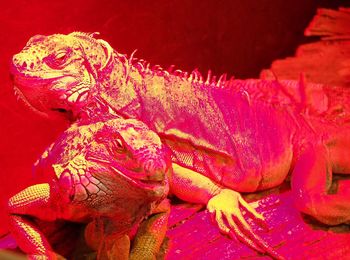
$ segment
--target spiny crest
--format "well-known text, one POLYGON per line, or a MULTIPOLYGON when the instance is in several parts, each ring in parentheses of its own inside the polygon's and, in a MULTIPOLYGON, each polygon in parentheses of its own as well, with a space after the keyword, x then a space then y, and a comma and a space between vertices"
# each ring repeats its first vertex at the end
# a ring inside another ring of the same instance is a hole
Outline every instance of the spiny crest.
MULTIPOLYGON (((175 65, 171 65, 168 69, 164 69, 159 65, 155 65, 151 67, 150 63, 142 59, 135 58, 134 55, 137 50, 134 50, 128 58, 126 54, 122 54, 114 50, 113 52, 118 60, 120 62, 125 66, 127 79, 131 70, 134 66, 141 74, 146 75, 153 75, 166 77, 173 76, 179 77, 183 80, 187 80, 193 83, 205 84, 206 86, 217 87, 223 87, 229 85, 234 78, 235 77, 231 77, 228 81, 226 80, 227 74, 222 74, 217 81, 216 77, 212 75, 211 71, 209 69, 207 77, 205 81, 202 75, 197 68, 190 73, 183 71, 179 69, 174 70, 175 65)), ((79 38, 87 41, 93 44, 97 43, 102 44, 107 43, 102 40, 98 40, 93 37, 100 34, 99 32, 88 33, 84 32, 76 31, 69 34, 71 36, 79 38)), ((109 53, 107 61, 109 60, 111 53, 109 53)), ((106 66, 102 66, 103 69, 106 66)))
POLYGON ((86 37, 90 38, 94 38, 96 35, 100 35, 100 33, 98 32, 89 33, 76 31, 69 34, 69 35, 73 36, 86 38, 86 37))
POLYGON ((233 90, 231 91, 241 93, 248 103, 250 103, 254 100, 263 100, 271 104, 293 104, 299 108, 302 111, 309 108, 308 97, 306 91, 306 84, 303 75, 301 75, 300 81, 293 84, 297 84, 298 93, 290 93, 289 89, 295 89, 293 88, 288 88, 287 83, 279 80, 275 74, 273 89, 271 89, 271 83, 269 80, 265 81, 253 80, 249 81, 235 81, 234 77, 227 79, 227 74, 222 74, 218 79, 213 75, 210 69, 205 80, 200 72, 196 68, 190 73, 178 69, 174 70, 175 66, 171 65, 167 70, 163 69, 160 65, 155 65, 151 67, 150 63, 142 59, 134 58, 135 50, 129 58, 125 55, 114 52, 117 54, 117 58, 123 63, 126 68, 127 73, 126 74, 128 79, 130 69, 136 68, 141 75, 154 75, 167 78, 170 76, 174 76, 192 83, 211 88, 223 88, 233 90), (294 94, 299 97, 299 100, 293 95, 294 94), (257 81, 261 82, 257 85, 257 81))
POLYGON ((93 37, 100 34, 99 32, 90 33, 80 32, 73 32, 69 34, 69 36, 73 36, 74 37, 88 42, 94 45, 95 43, 96 45, 96 39, 93 37))
MULTIPOLYGON (((81 44, 81 49, 85 56, 86 60, 88 60, 88 56, 86 52, 91 52, 92 49, 88 50, 84 48, 84 44, 79 40, 86 42, 92 46, 101 46, 103 49, 106 56, 104 63, 99 66, 98 70, 102 70, 107 66, 111 59, 112 55, 114 51, 110 45, 105 41, 101 39, 97 39, 93 37, 100 34, 99 32, 90 33, 80 32, 76 31, 78 32, 73 32, 68 35, 78 39, 80 46, 81 44)), ((97 73, 94 68, 93 69, 91 65, 91 70, 96 72, 94 74, 94 78, 97 78, 97 73)))
MULTIPOLYGON (((143 59, 139 59, 134 57, 136 50, 128 58, 126 54, 122 54, 115 51, 113 52, 116 54, 118 61, 122 63, 126 67, 126 71, 129 72, 132 67, 137 69, 140 74, 145 75, 159 76, 167 78, 170 76, 175 76, 188 81, 192 83, 196 83, 203 84, 209 87, 227 87, 231 85, 234 79, 233 75, 228 81, 227 79, 227 74, 222 74, 216 81, 216 76, 212 76, 212 73, 209 69, 207 77, 205 81, 202 75, 197 68, 190 73, 177 69, 175 71, 175 65, 171 65, 168 69, 164 69, 159 65, 155 65, 151 66, 151 64, 143 59)), ((130 74, 126 72, 127 76, 130 74)))

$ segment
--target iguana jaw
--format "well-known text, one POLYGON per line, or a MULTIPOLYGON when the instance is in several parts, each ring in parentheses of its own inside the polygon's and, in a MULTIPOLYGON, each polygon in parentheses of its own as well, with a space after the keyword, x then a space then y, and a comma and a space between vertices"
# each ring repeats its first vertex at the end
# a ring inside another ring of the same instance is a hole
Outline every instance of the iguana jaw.
POLYGON ((70 121, 75 121, 76 115, 76 111, 80 111, 80 107, 84 106, 89 95, 89 89, 82 84, 79 88, 74 76, 66 75, 55 75, 55 77, 41 78, 35 77, 23 76, 17 73, 12 73, 11 76, 13 83, 14 92, 18 99, 22 101, 25 105, 38 114, 46 118, 51 118, 57 116, 57 114, 64 117, 70 121))
MULTIPOLYGON (((52 107, 48 109, 46 108, 46 104, 42 102, 35 102, 33 103, 32 99, 28 99, 26 95, 23 92, 23 87, 20 87, 16 84, 14 84, 13 87, 15 95, 16 96, 18 101, 20 101, 27 107, 32 111, 42 117, 47 118, 53 118, 59 115, 62 116, 68 120, 72 122, 74 121, 74 117, 73 112, 67 105, 62 102, 56 102, 56 104, 50 104, 52 107)), ((56 101, 60 101, 58 100, 56 99, 56 101)))
POLYGON ((32 111, 41 116, 45 118, 48 118, 48 114, 44 113, 45 112, 40 111, 33 106, 28 100, 25 96, 20 89, 20 88, 15 85, 13 86, 14 90, 14 93, 17 98, 18 101, 22 101, 22 103, 32 111))
POLYGON ((117 174, 122 177, 134 186, 143 190, 151 191, 157 193, 163 193, 167 182, 166 179, 166 171, 157 173, 157 180, 152 179, 140 178, 135 178, 136 174, 140 176, 140 174, 126 169, 119 169, 119 167, 115 167, 111 166, 110 168, 117 174))

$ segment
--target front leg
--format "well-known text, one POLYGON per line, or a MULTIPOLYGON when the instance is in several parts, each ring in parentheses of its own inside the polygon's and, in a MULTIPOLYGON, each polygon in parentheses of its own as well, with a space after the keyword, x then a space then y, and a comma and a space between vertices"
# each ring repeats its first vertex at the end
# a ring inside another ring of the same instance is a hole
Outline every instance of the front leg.
MULTIPOLYGON (((170 203, 166 198, 153 210, 151 215, 146 219, 142 221, 132 242, 132 246, 130 251, 130 240, 129 236, 125 234, 124 235, 114 234, 112 231, 108 236, 104 230, 107 223, 100 220, 96 220, 88 224, 85 230, 85 238, 88 245, 97 252, 97 259, 126 260, 147 260, 156 259, 158 253, 163 242, 167 229, 168 220, 170 212, 170 203)), ((113 222, 107 222, 113 226, 113 222)))
POLYGON ((43 220, 52 221, 56 219, 56 204, 51 191, 49 184, 45 183, 31 186, 18 193, 9 199, 8 205, 10 230, 22 251, 29 255, 29 259, 59 259, 58 255, 53 252, 51 247, 45 236, 31 219, 34 217, 43 220))
POLYGON ((237 237, 242 242, 259 252, 268 254, 274 258, 279 259, 284 259, 268 245, 258 236, 254 232, 244 218, 241 212, 240 207, 241 207, 260 224, 264 223, 264 217, 260 214, 244 200, 238 192, 220 186, 212 181, 208 178, 198 173, 173 163, 173 172, 169 179, 170 185, 170 191, 175 194, 179 198, 189 202, 205 204, 222 233, 237 237))
POLYGON ((96 218, 88 224, 85 228, 84 236, 87 244, 94 252, 89 254, 89 259, 91 258, 99 260, 103 259, 110 260, 128 260, 130 251, 130 239, 128 235, 124 233, 120 234, 118 231, 118 229, 114 230, 116 227, 111 219, 100 218, 96 218), (109 230, 107 235, 106 229, 107 225, 109 230))
POLYGON ((312 216, 321 222, 330 225, 335 225, 348 222, 350 221, 350 185, 349 181, 339 182, 337 190, 334 195, 331 193, 332 179, 332 165, 330 161, 330 157, 329 152, 323 144, 318 144, 314 145, 310 144, 303 151, 299 157, 293 172, 291 182, 296 207, 301 211, 312 216))
POLYGON ((148 218, 141 223, 134 240, 133 245, 130 256, 130 260, 146 259, 144 260, 156 259, 157 255, 164 240, 166 234, 168 222, 170 211, 170 204, 168 199, 164 199, 158 206, 148 218))

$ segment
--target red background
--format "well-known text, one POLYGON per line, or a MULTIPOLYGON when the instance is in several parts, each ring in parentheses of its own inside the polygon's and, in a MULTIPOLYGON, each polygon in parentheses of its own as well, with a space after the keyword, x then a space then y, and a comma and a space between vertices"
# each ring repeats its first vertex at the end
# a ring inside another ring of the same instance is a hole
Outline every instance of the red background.
MULTIPOLYGON (((63 122, 49 121, 39 118, 17 103, 14 97, 8 75, 8 65, 12 55, 20 50, 31 36, 38 34, 68 33, 76 30, 101 33, 101 38, 105 39, 117 50, 122 53, 130 54, 134 49, 138 49, 137 56, 166 68, 172 64, 183 70, 190 71, 197 67, 203 74, 210 68, 216 74, 228 72, 238 78, 257 77, 261 69, 268 68, 271 62, 275 59, 293 55, 296 46, 308 39, 303 37, 303 31, 315 13, 317 7, 326 7, 349 6, 350 1, 275 0, 243 1, 239 0, 213 1, 188 1, 184 0, 172 1, 109 1, 105 0, 53 1, 42 0, 38 1, 12 0, 0 4, 0 25, 1 29, 0 60, 0 196, 1 203, 0 212, 0 220, 5 216, 4 204, 8 197, 33 182, 31 171, 32 164, 46 147, 65 126, 63 122)), ((0 229, 5 227, 1 221, 0 229)))

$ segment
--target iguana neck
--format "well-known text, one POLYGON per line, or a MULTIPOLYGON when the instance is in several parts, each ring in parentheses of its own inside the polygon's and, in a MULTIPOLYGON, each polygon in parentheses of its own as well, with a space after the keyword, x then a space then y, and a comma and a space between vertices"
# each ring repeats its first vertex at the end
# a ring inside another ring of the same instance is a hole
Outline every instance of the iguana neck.
POLYGON ((136 69, 131 66, 128 66, 128 60, 123 56, 114 52, 107 66, 98 75, 95 86, 92 87, 90 94, 89 101, 86 106, 82 108, 80 116, 81 118, 88 117, 89 119, 105 117, 107 115, 128 118, 138 118, 140 114, 140 101, 136 90, 139 89, 142 83, 142 76, 136 69))
POLYGON ((82 109, 83 113, 88 113, 88 118, 97 117, 105 117, 106 114, 111 115, 121 116, 125 118, 137 118, 144 122, 159 133, 164 131, 164 126, 168 126, 169 120, 173 121, 175 115, 185 108, 192 114, 196 114, 197 107, 195 103, 205 95, 206 91, 195 91, 193 84, 185 75, 178 76, 161 69, 157 68, 150 69, 139 61, 132 62, 132 56, 128 59, 123 55, 114 52, 109 63, 98 75, 95 86, 91 90, 88 105, 82 109))

